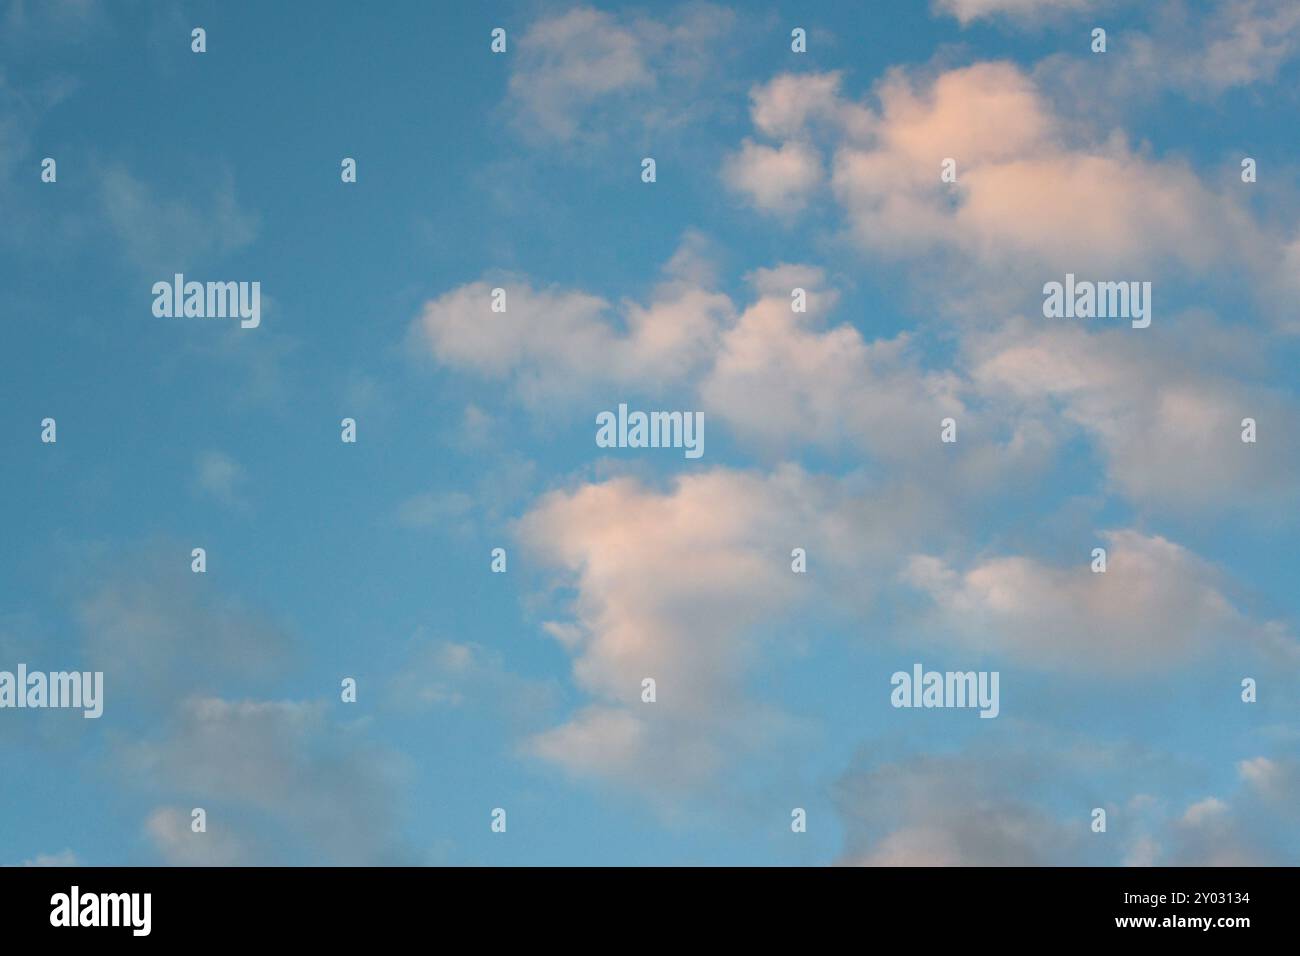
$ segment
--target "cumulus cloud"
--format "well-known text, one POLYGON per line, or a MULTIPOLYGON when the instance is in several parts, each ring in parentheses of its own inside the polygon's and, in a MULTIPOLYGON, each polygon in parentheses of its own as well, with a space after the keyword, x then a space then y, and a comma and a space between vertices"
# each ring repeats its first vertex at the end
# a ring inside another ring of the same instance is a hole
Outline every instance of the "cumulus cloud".
POLYGON ((510 92, 524 103, 541 129, 557 137, 569 137, 577 132, 579 118, 571 114, 606 95, 653 85, 653 76, 639 34, 619 24, 614 16, 591 8, 576 8, 560 16, 533 24, 520 43, 519 63, 510 81, 510 92))
POLYGON ((700 396, 710 417, 726 421, 740 437, 770 447, 848 444, 896 461, 937 449, 940 419, 965 412, 955 375, 922 370, 905 334, 868 343, 854 326, 844 323, 826 327, 826 317, 839 297, 826 288, 821 271, 792 265, 756 272, 752 279, 760 295, 721 336, 715 361, 700 383, 700 396), (798 314, 792 310, 791 289, 798 287, 808 294, 808 312, 798 314))
POLYGON ((428 350, 440 363, 472 371, 490 380, 509 382, 524 401, 537 407, 587 394, 595 387, 621 385, 664 387, 687 381, 710 356, 721 327, 730 319, 731 303, 727 296, 701 289, 684 280, 668 277, 647 305, 627 301, 617 309, 604 299, 583 292, 534 287, 526 281, 476 282, 462 286, 426 303, 413 331, 419 348, 428 350), (506 312, 492 312, 492 288, 506 289, 506 312))
POLYGON ((1045 421, 1060 418, 1084 430, 1103 452, 1110 488, 1155 511, 1250 508, 1286 512, 1300 491, 1296 478, 1300 457, 1300 443, 1286 423, 1295 418, 1295 402, 1287 393, 1252 383, 1250 369, 1237 366, 1235 336, 1213 323, 1198 325, 1189 319, 1170 329, 1148 330, 1152 335, 1125 335, 1123 331, 1089 333, 1080 328, 1058 325, 1047 328, 1011 322, 995 336, 971 344, 975 389, 1011 397, 1024 411, 1045 421), (1258 439, 1254 444, 1242 442, 1242 420, 1255 419, 1258 439), (1202 353, 1187 342, 1187 330, 1208 346, 1202 353))
POLYGON ((843 74, 838 70, 821 73, 794 73, 780 74, 769 81, 750 89, 750 113, 754 126, 766 136, 783 139, 795 138, 813 132, 836 132, 843 130, 857 136, 869 135, 875 119, 868 109, 847 99, 842 93, 843 74))
POLYGON ((729 160, 723 171, 723 178, 729 187, 747 196, 756 207, 776 214, 788 214, 801 208, 823 180, 822 162, 819 153, 809 145, 795 141, 788 141, 775 148, 746 139, 738 153, 729 160))
POLYGON ((860 243, 876 252, 925 250, 950 246, 988 268, 1028 260, 1054 272, 1151 270, 1170 262, 1195 270, 1236 252, 1236 243, 1250 231, 1246 215, 1232 202, 1207 190, 1189 169, 1176 162, 1151 160, 1134 151, 1120 138, 1066 146, 1070 134, 1026 75, 1009 63, 983 63, 941 74, 927 85, 896 72, 878 88, 881 108, 873 142, 844 144, 835 153, 833 185, 860 243), (951 157, 957 163, 957 189, 945 189, 938 176, 940 160, 951 157))
POLYGON ((789 466, 766 475, 720 469, 680 478, 669 491, 658 491, 626 477, 546 495, 518 524, 517 535, 537 560, 560 573, 559 583, 576 589, 570 617, 548 623, 547 629, 573 657, 573 679, 594 701, 564 724, 533 739, 533 751, 578 773, 607 776, 670 788, 697 784, 725 764, 724 754, 751 751, 782 731, 782 719, 748 696, 747 683, 765 651, 781 652, 765 635, 765 626, 810 596, 810 578, 790 573, 791 549, 800 546, 815 555, 828 594, 842 602, 867 600, 868 567, 888 561, 920 515, 895 508, 895 501, 857 497, 849 488, 789 466), (644 705, 640 697, 645 677, 657 681, 657 703, 644 705))
POLYGON ((831 321, 841 299, 819 268, 784 264, 754 272, 748 277, 757 297, 720 336, 715 359, 699 380, 699 396, 711 420, 723 421, 748 445, 782 453, 817 446, 891 465, 912 482, 950 494, 985 493, 1013 474, 1027 482, 1044 466, 1056 442, 1047 425, 1026 415, 1000 391, 981 387, 959 371, 925 367, 909 333, 869 340, 849 321, 831 321), (943 445, 938 440, 940 423, 949 416, 960 423, 960 445, 943 445), (806 312, 793 311, 791 292, 797 287, 807 293, 806 312))
POLYGON ((931 556, 914 556, 903 577, 933 601, 926 631, 995 654, 1004 654, 1038 667, 1117 673, 1186 667, 1215 647, 1236 646, 1244 640, 1272 652, 1278 645, 1277 626, 1253 623, 1228 599, 1220 571, 1167 539, 1130 530, 1112 530, 1099 535, 1107 553, 1107 572, 1094 574, 1084 554, 1076 565, 1062 567, 1020 556, 985 559, 961 571, 931 556))
POLYGON ((414 326, 416 341, 442 363, 506 383, 531 407, 611 391, 679 389, 746 447, 774 457, 813 447, 893 466, 912 480, 954 495, 984 494, 1014 479, 1024 484, 1045 471, 1057 451, 1081 434, 1098 449, 1104 469, 1098 492, 1121 495, 1154 514, 1184 514, 1194 510, 1289 512, 1299 493, 1300 440, 1282 424, 1294 417, 1294 399, 1282 389, 1261 385, 1261 362, 1244 348, 1239 331, 1203 315, 1164 313, 1146 330, 1083 327, 1082 321, 1011 319, 990 330, 963 329, 956 359, 948 368, 928 366, 912 332, 867 340, 821 268, 788 263, 756 270, 747 277, 754 294, 747 305, 711 288, 712 276, 685 263, 680 254, 647 306, 626 301, 617 308, 587 293, 514 284, 508 314, 490 313, 489 282, 466 285, 428 303, 414 326), (939 423, 950 416, 959 423, 958 445, 937 442, 939 423), (1255 419, 1258 442, 1241 442, 1243 419, 1255 419), (792 289, 807 293, 807 311, 792 309, 792 289))
MULTIPOLYGON (((670 262, 666 276, 647 305, 626 301, 616 310, 602 299, 579 291, 537 288, 526 282, 507 283, 507 313, 491 313, 491 283, 482 281, 457 288, 427 303, 412 328, 415 343, 444 365, 475 373, 486 380, 511 383, 517 397, 534 409, 587 397, 640 390, 660 395, 671 387, 694 397, 710 422, 724 422, 741 441, 771 456, 813 446, 914 468, 913 477, 954 491, 989 489, 1008 474, 1032 475, 1045 463, 1053 440, 1041 422, 1021 418, 991 389, 980 391, 958 373, 924 368, 908 334, 868 341, 852 323, 828 321, 839 299, 821 269, 786 262, 748 275, 754 301, 743 308, 709 286, 713 278, 687 246, 670 262), (937 441, 941 421, 949 416, 960 419, 963 439, 958 451, 937 441), (792 289, 806 293, 806 312, 793 310, 792 289)), ((417 502, 410 502, 411 518, 420 512, 417 502)))
POLYGON ((779 156, 792 149, 801 169, 813 169, 812 144, 824 149, 831 171, 829 187, 855 240, 874 255, 931 266, 941 256, 946 286, 978 288, 983 294, 1007 296, 1006 285, 1036 290, 1045 278, 1071 272, 1084 276, 1148 277, 1160 272, 1194 276, 1227 261, 1252 274, 1286 238, 1258 225, 1236 195, 1207 186, 1186 163, 1134 147, 1118 129, 1104 136, 1061 114, 1032 77, 1010 62, 983 62, 934 74, 893 69, 872 90, 876 106, 851 100, 840 92, 840 74, 782 75, 751 92, 751 116, 757 130, 780 143, 766 148, 753 142, 727 160, 723 176, 760 204, 790 209, 812 197, 817 180, 805 175, 793 196, 782 192, 769 174, 779 156), (946 158, 956 162, 957 182, 941 183, 940 166, 946 158))
MULTIPOLYGON (((767 507, 775 490, 757 477, 717 473, 683 479, 674 495, 656 494, 625 478, 547 497, 520 522, 520 537, 530 549, 576 578, 575 621, 550 628, 574 656, 574 678, 585 691, 613 704, 591 709, 536 741, 539 752, 577 770, 593 773, 624 773, 651 763, 648 739, 661 724, 639 700, 644 677, 657 681, 659 701, 652 714, 682 715, 671 724, 680 729, 732 706, 742 693, 743 664, 756 654, 746 637, 751 628, 790 601, 795 583, 776 544, 789 535, 775 535, 751 522, 763 514, 782 515, 782 509, 767 507)), ((718 756, 706 749, 691 766, 685 760, 655 761, 657 769, 702 775, 712 771, 718 756)), ((802 508, 787 490, 780 505, 802 508)), ((706 736, 698 731, 677 739, 701 741, 706 736)))

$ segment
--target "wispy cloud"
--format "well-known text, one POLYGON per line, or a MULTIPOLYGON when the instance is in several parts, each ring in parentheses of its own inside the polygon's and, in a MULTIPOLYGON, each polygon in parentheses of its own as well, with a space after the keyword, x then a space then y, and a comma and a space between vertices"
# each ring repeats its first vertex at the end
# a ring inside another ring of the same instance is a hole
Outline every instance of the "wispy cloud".
POLYGON ((252 243, 258 232, 259 218, 239 205, 231 176, 219 180, 206 205, 197 205, 188 199, 164 197, 124 166, 116 164, 105 167, 99 177, 99 200, 102 213, 116 246, 136 268, 159 278, 194 267, 207 265, 252 243))
POLYGON ((227 507, 238 509, 247 508, 247 503, 239 491, 247 478, 244 467, 225 452, 210 450, 198 455, 195 465, 194 486, 197 491, 214 499, 227 507))
POLYGON ((590 146, 616 142, 619 129, 639 139, 647 132, 678 128, 701 120, 717 101, 693 95, 724 76, 717 63, 720 53, 725 59, 737 19, 732 9, 706 4, 683 5, 658 16, 613 13, 583 6, 535 20, 515 42, 507 105, 516 128, 532 141, 590 146))
POLYGON ((317 702, 252 700, 193 697, 184 702, 158 738, 130 743, 121 756, 140 786, 171 794, 183 794, 207 812, 208 832, 191 831, 189 810, 158 807, 146 820, 146 832, 164 858, 173 863, 291 863, 319 855, 336 865, 401 863, 405 855, 397 835, 393 788, 404 770, 394 754, 365 740, 357 729, 331 720, 324 705, 317 702))

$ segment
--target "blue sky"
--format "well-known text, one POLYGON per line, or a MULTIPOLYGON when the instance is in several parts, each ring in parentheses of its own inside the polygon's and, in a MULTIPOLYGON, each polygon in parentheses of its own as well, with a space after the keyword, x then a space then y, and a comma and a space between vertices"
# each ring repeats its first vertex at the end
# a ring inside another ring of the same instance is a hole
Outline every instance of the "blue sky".
POLYGON ((1275 0, 1129 5, 1097 0, 950 0, 910 4, 728 5, 396 4, 380 18, 354 5, 82 3, 0 8, 0 272, 4 315, 0 479, 0 669, 103 670, 105 713, 0 709, 0 862, 318 864, 1296 863, 1300 856, 1296 548, 1300 199, 1295 161, 1300 15, 1275 0), (1001 714, 892 708, 890 676, 913 665, 1001 673, 1001 714), (1043 318, 1042 285, 1065 276, 1153 283, 1153 324, 1043 318), (595 414, 618 406, 703 412, 706 453, 596 447, 595 414), (261 282, 262 323, 154 317, 150 288, 178 271, 195 280, 261 282), (791 573, 791 548, 807 549, 808 573, 791 573), (792 288, 808 290, 808 314, 791 312, 792 288), (207 573, 190 572, 191 548, 207 549, 207 573), (507 313, 489 310, 491 288, 507 289, 507 313), (1109 551, 1105 576, 1088 568, 1096 546, 1109 551), (357 420, 357 443, 340 442, 341 418, 357 420), (958 442, 939 442, 943 417, 956 419, 958 442), (1245 416, 1258 420, 1258 442, 1239 441, 1245 416), (489 51, 492 28, 507 29, 507 52, 489 51), (207 833, 190 832, 193 807, 208 811, 207 833), (490 572, 494 547, 507 548, 508 572, 490 572), (340 181, 342 158, 357 159, 357 183, 340 181), (40 442, 43 418, 57 419, 57 443, 40 442), (642 677, 657 680, 657 702, 640 701, 642 677), (190 52, 192 28, 207 30, 207 52, 190 52), (957 160, 957 183, 939 182, 945 157, 957 160), (342 678, 358 680, 357 702, 340 700, 342 678), (57 182, 41 182, 42 158, 57 159, 57 182))

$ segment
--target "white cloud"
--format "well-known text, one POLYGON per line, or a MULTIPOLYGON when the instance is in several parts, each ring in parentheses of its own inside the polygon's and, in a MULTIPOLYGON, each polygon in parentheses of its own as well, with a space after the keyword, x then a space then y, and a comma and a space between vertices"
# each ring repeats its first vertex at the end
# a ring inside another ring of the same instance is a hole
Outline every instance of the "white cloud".
POLYGON ((1185 86, 1224 89, 1274 79, 1281 65, 1300 52, 1300 7, 1289 0, 1230 0, 1214 11, 1212 20, 1196 24, 1201 36, 1207 38, 1203 56, 1193 57, 1184 54, 1160 58, 1162 67, 1177 72, 1179 82, 1185 86))
POLYGON ((1295 418, 1295 402, 1286 394, 1249 382, 1259 376, 1237 362, 1241 334, 1212 323, 1196 323, 1192 317, 1169 317, 1169 329, 1147 330, 1151 335, 1132 335, 1129 329, 1092 334, 1076 327, 1011 322, 994 337, 969 340, 975 388, 984 393, 1005 396, 1042 422, 1063 420, 1083 429, 1103 452, 1110 488, 1147 508, 1160 511, 1249 508, 1286 511, 1300 491, 1296 476, 1300 460, 1300 443, 1287 423, 1295 418), (1244 418, 1256 419, 1259 439, 1254 445, 1240 441, 1244 418))
MULTIPOLYGON (((617 311, 602 299, 577 291, 537 288, 526 282, 507 283, 507 313, 490 312, 492 282, 482 281, 463 286, 427 303, 412 328, 414 342, 443 364, 506 383, 530 409, 549 411, 582 398, 609 401, 640 389, 664 401, 667 390, 678 389, 706 413, 706 421, 723 423, 744 444, 773 457, 810 446, 905 467, 911 479, 947 496, 968 497, 999 487, 1011 476, 1023 481, 1042 470, 1056 441, 1048 425, 1024 411, 998 390, 980 386, 955 372, 925 369, 908 333, 868 342, 852 324, 827 322, 839 299, 819 268, 787 263, 755 271, 747 277, 757 297, 739 313, 731 298, 699 284, 713 279, 688 242, 670 264, 649 305, 623 301, 617 311), (938 439, 941 420, 951 416, 960 422, 961 446, 942 445, 938 439), (807 292, 807 312, 793 311, 791 293, 796 286, 807 292)), ((408 520, 428 513, 436 503, 411 500, 406 507, 408 520)))
POLYGON ((824 152, 831 171, 829 186, 857 243, 874 256, 915 262, 949 290, 979 291, 983 299, 1029 299, 1046 279, 1067 273, 1148 279, 1160 274, 1196 276, 1231 263, 1239 273, 1271 280, 1276 248, 1287 240, 1256 222, 1236 192, 1209 186, 1182 160, 1157 158, 1130 143, 1118 129, 1104 136, 1058 111, 1035 79, 1010 62, 982 62, 936 74, 893 69, 873 88, 875 107, 843 97, 839 73, 780 75, 751 93, 754 128, 780 143, 766 147, 750 141, 725 163, 723 176, 753 201, 790 213, 818 194, 814 147, 824 152), (800 172, 789 195, 781 191, 770 172, 779 165, 800 172), (957 183, 940 182, 941 162, 950 158, 956 162, 957 183))
POLYGON ((564 724, 533 739, 533 751, 575 772, 643 783, 647 790, 683 788, 704 781, 733 757, 768 745, 792 727, 749 693, 748 684, 757 665, 783 653, 767 634, 773 624, 805 601, 820 601, 824 610, 869 604, 872 582, 933 514, 885 495, 865 496, 855 486, 809 475, 795 466, 783 466, 766 475, 719 469, 679 478, 669 490, 659 491, 625 477, 545 496, 518 524, 518 535, 535 562, 561 572, 556 584, 576 589, 568 619, 552 621, 547 629, 573 657, 573 676, 593 701, 564 724), (817 575, 791 572, 792 548, 803 547, 817 567, 817 575), (657 703, 645 704, 640 698, 644 677, 657 681, 657 703))
POLYGON ((1199 826, 1223 817, 1227 813, 1228 807, 1224 802, 1214 797, 1209 797, 1190 805, 1186 810, 1182 818, 1182 823, 1194 826, 1199 826))
POLYGON ((909 347, 908 335, 867 343, 857 329, 846 323, 821 329, 838 296, 825 288, 822 273, 804 267, 784 266, 774 270, 759 270, 752 278, 761 295, 720 338, 716 359, 700 383, 700 395, 709 416, 727 422, 740 437, 767 447, 797 447, 803 445, 850 445, 896 461, 937 449, 940 419, 965 412, 954 375, 922 371, 909 347), (799 314, 792 310, 791 289, 804 288, 808 295, 808 312, 799 314))
POLYGON ((1264 802, 1272 808, 1288 816, 1300 816, 1300 759, 1293 755, 1285 755, 1272 758, 1260 756, 1241 761, 1238 765, 1239 775, 1246 784, 1251 794, 1264 802))
POLYGON ((219 817, 212 820, 210 826, 205 820, 206 832, 197 833, 192 830, 192 808, 172 807, 158 807, 145 820, 144 831, 154 849, 168 866, 242 866, 255 865, 264 859, 256 843, 229 829, 219 817))
POLYGON ((905 580, 929 596, 933 605, 926 623, 928 632, 986 652, 1004 654, 1038 667, 1121 674, 1188 666, 1211 649, 1248 641, 1271 653, 1278 638, 1270 628, 1247 619, 1227 598, 1219 571, 1190 552, 1166 539, 1129 530, 1103 531, 1098 538, 1107 551, 1107 571, 1095 574, 1090 567, 1090 548, 1081 552, 1077 564, 1058 567, 1021 556, 984 559, 962 572, 931 556, 914 556, 904 573, 905 580))
POLYGON ((861 136, 870 134, 872 118, 870 111, 844 98, 841 92, 843 76, 838 70, 824 73, 792 73, 780 74, 768 82, 754 87, 750 90, 751 117, 756 128, 769 137, 786 139, 797 138, 812 130, 835 132, 842 130, 861 136))
POLYGON ((1176 866, 1250 866, 1268 864, 1273 853, 1261 845, 1257 835, 1253 834, 1244 816, 1222 799, 1210 796, 1190 804, 1180 818, 1167 823, 1165 864, 1176 866))
POLYGON ((1053 87, 1081 107, 1110 116, 1158 105, 1160 95, 1170 90, 1197 100, 1209 100, 1233 89, 1276 82, 1284 65, 1300 54, 1300 8, 1290 0, 1223 0, 1205 9, 1194 10, 1179 2, 1152 4, 1151 24, 1144 30, 1134 27, 1110 34, 1111 50, 1104 58, 1087 53, 1051 55, 1039 63, 1034 72, 1045 87, 1053 87), (1124 69, 1116 70, 1108 60, 1116 55, 1123 58, 1124 69))
POLYGON ((780 214, 788 214, 799 210, 822 183, 823 173, 820 154, 811 146, 792 140, 774 148, 745 139, 739 152, 728 160, 724 167, 723 178, 729 187, 745 195, 757 207, 765 211, 780 214))
POLYGON ((735 18, 730 10, 706 4, 684 6, 658 17, 607 12, 584 6, 538 20, 512 41, 508 102, 516 127, 527 137, 543 143, 570 143, 586 146, 607 142, 621 130, 634 134, 680 127, 704 116, 711 108, 698 93, 716 73, 717 56, 728 48, 727 37, 735 18))
POLYGON ((756 297, 745 307, 699 283, 713 276, 682 261, 681 253, 647 306, 625 301, 618 309, 587 293, 511 284, 508 314, 489 313, 489 282, 473 283, 428 303, 414 327, 417 340, 442 363, 508 383, 531 408, 619 391, 679 389, 746 446, 772 456, 811 446, 905 468, 912 479, 954 495, 980 495, 1013 480, 1024 483, 1043 471, 1055 450, 1082 432, 1102 453, 1106 493, 1117 493, 1157 515, 1200 509, 1286 511, 1299 493, 1300 441, 1284 423, 1293 418, 1294 400, 1281 391, 1252 383, 1261 378, 1260 359, 1245 348, 1239 331, 1199 314, 1159 313, 1151 329, 1091 331, 1063 320, 1010 320, 993 330, 965 329, 951 369, 926 367, 910 332, 870 341, 848 321, 831 322, 840 298, 820 269, 791 263, 754 271, 748 278, 756 297), (937 440, 940 421, 949 416, 959 422, 959 445, 942 447, 937 440), (1240 441, 1243 418, 1255 418, 1260 438, 1254 445, 1240 441), (807 312, 792 311, 791 290, 807 291, 807 312))
POLYGON ((711 355, 719 330, 730 318, 731 304, 726 296, 701 289, 671 276, 660 285, 648 306, 626 301, 617 310, 602 298, 582 292, 537 288, 524 281, 477 282, 462 286, 426 303, 413 329, 416 342, 443 364, 469 370, 491 380, 508 381, 524 402, 537 407, 586 395, 597 385, 668 386, 687 381, 711 355), (506 289, 506 312, 491 312, 492 288, 506 289))
POLYGON ((1154 268, 1174 264, 1193 271, 1236 256, 1252 235, 1248 218, 1235 202, 1210 192, 1179 162, 1150 160, 1130 148, 1120 137, 1068 146, 1071 130, 1054 113, 1028 77, 1008 63, 982 63, 944 73, 926 86, 895 72, 878 89, 882 110, 871 142, 842 144, 835 152, 833 186, 859 241, 872 251, 892 255, 950 248, 988 268, 1029 262, 1052 272, 1149 274, 1154 268), (945 157, 956 160, 958 180, 954 188, 939 182, 939 166, 945 157))
POLYGON ((612 15, 590 8, 576 8, 562 15, 535 23, 519 42, 519 64, 510 80, 511 94, 519 100, 542 131, 558 138, 569 138, 577 133, 580 120, 574 113, 615 92, 651 86, 654 81, 638 34, 620 26, 612 15))

